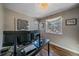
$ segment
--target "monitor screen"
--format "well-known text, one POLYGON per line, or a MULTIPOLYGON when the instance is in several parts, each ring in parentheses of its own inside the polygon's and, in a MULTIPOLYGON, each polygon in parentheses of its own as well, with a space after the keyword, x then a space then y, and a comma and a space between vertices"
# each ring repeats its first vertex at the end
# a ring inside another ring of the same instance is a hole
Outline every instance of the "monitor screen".
POLYGON ((14 40, 16 39, 14 34, 11 30, 10 32, 8 31, 4 31, 3 34, 3 46, 10 46, 14 45, 14 40))
POLYGON ((3 32, 3 46, 11 46, 14 45, 14 42, 16 42, 17 43, 17 45, 20 45, 23 44, 24 45, 31 42, 31 38, 30 38, 30 32, 27 31, 5 31, 3 32), (17 42, 16 41, 17 41, 17 42))

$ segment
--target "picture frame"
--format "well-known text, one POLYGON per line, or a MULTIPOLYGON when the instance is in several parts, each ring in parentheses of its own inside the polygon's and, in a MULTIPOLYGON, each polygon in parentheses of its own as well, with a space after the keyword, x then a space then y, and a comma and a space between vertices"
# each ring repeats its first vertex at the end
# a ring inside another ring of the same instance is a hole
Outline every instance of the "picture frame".
POLYGON ((27 31, 28 29, 28 25, 29 25, 27 20, 21 19, 22 18, 17 18, 14 20, 15 24, 14 27, 16 31, 27 31))
POLYGON ((45 26, 44 28, 45 24, 44 22, 40 22, 39 28, 40 26, 40 31, 44 31, 44 30, 45 26))
POLYGON ((61 35, 63 34, 62 31, 62 16, 61 16, 51 19, 46 20, 46 32, 49 33, 61 35))
POLYGON ((77 18, 74 18, 70 19, 66 19, 65 24, 68 25, 77 25, 77 18))

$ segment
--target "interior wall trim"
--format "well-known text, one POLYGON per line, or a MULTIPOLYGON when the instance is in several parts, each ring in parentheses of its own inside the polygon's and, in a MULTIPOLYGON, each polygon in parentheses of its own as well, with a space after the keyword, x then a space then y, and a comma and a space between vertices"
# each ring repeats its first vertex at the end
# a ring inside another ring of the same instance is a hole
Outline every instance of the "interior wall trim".
POLYGON ((75 54, 79 54, 79 51, 73 50, 70 49, 59 45, 57 43, 51 42, 49 43, 56 46, 57 46, 61 48, 69 51, 75 54))

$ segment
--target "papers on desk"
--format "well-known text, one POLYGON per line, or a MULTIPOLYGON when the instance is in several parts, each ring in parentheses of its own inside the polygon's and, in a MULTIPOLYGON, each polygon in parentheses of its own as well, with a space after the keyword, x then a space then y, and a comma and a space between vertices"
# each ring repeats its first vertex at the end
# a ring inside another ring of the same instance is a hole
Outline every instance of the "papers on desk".
POLYGON ((29 45, 22 50, 20 51, 23 52, 25 51, 26 53, 36 48, 32 43, 31 45, 29 45))

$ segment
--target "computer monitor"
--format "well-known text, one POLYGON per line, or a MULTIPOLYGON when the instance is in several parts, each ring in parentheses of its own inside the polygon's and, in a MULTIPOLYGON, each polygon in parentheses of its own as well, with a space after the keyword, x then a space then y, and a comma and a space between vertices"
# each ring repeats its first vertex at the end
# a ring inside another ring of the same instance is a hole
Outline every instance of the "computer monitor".
POLYGON ((17 36, 15 36, 13 31, 4 31, 3 34, 3 47, 7 46, 11 46, 14 45, 14 41, 16 37, 17 36))
POLYGON ((30 31, 5 31, 3 32, 3 46, 11 46, 14 45, 15 42, 17 43, 17 45, 20 45, 23 44, 24 45, 27 44, 31 42, 31 34, 30 31), (17 42, 16 41, 17 41, 17 42))

